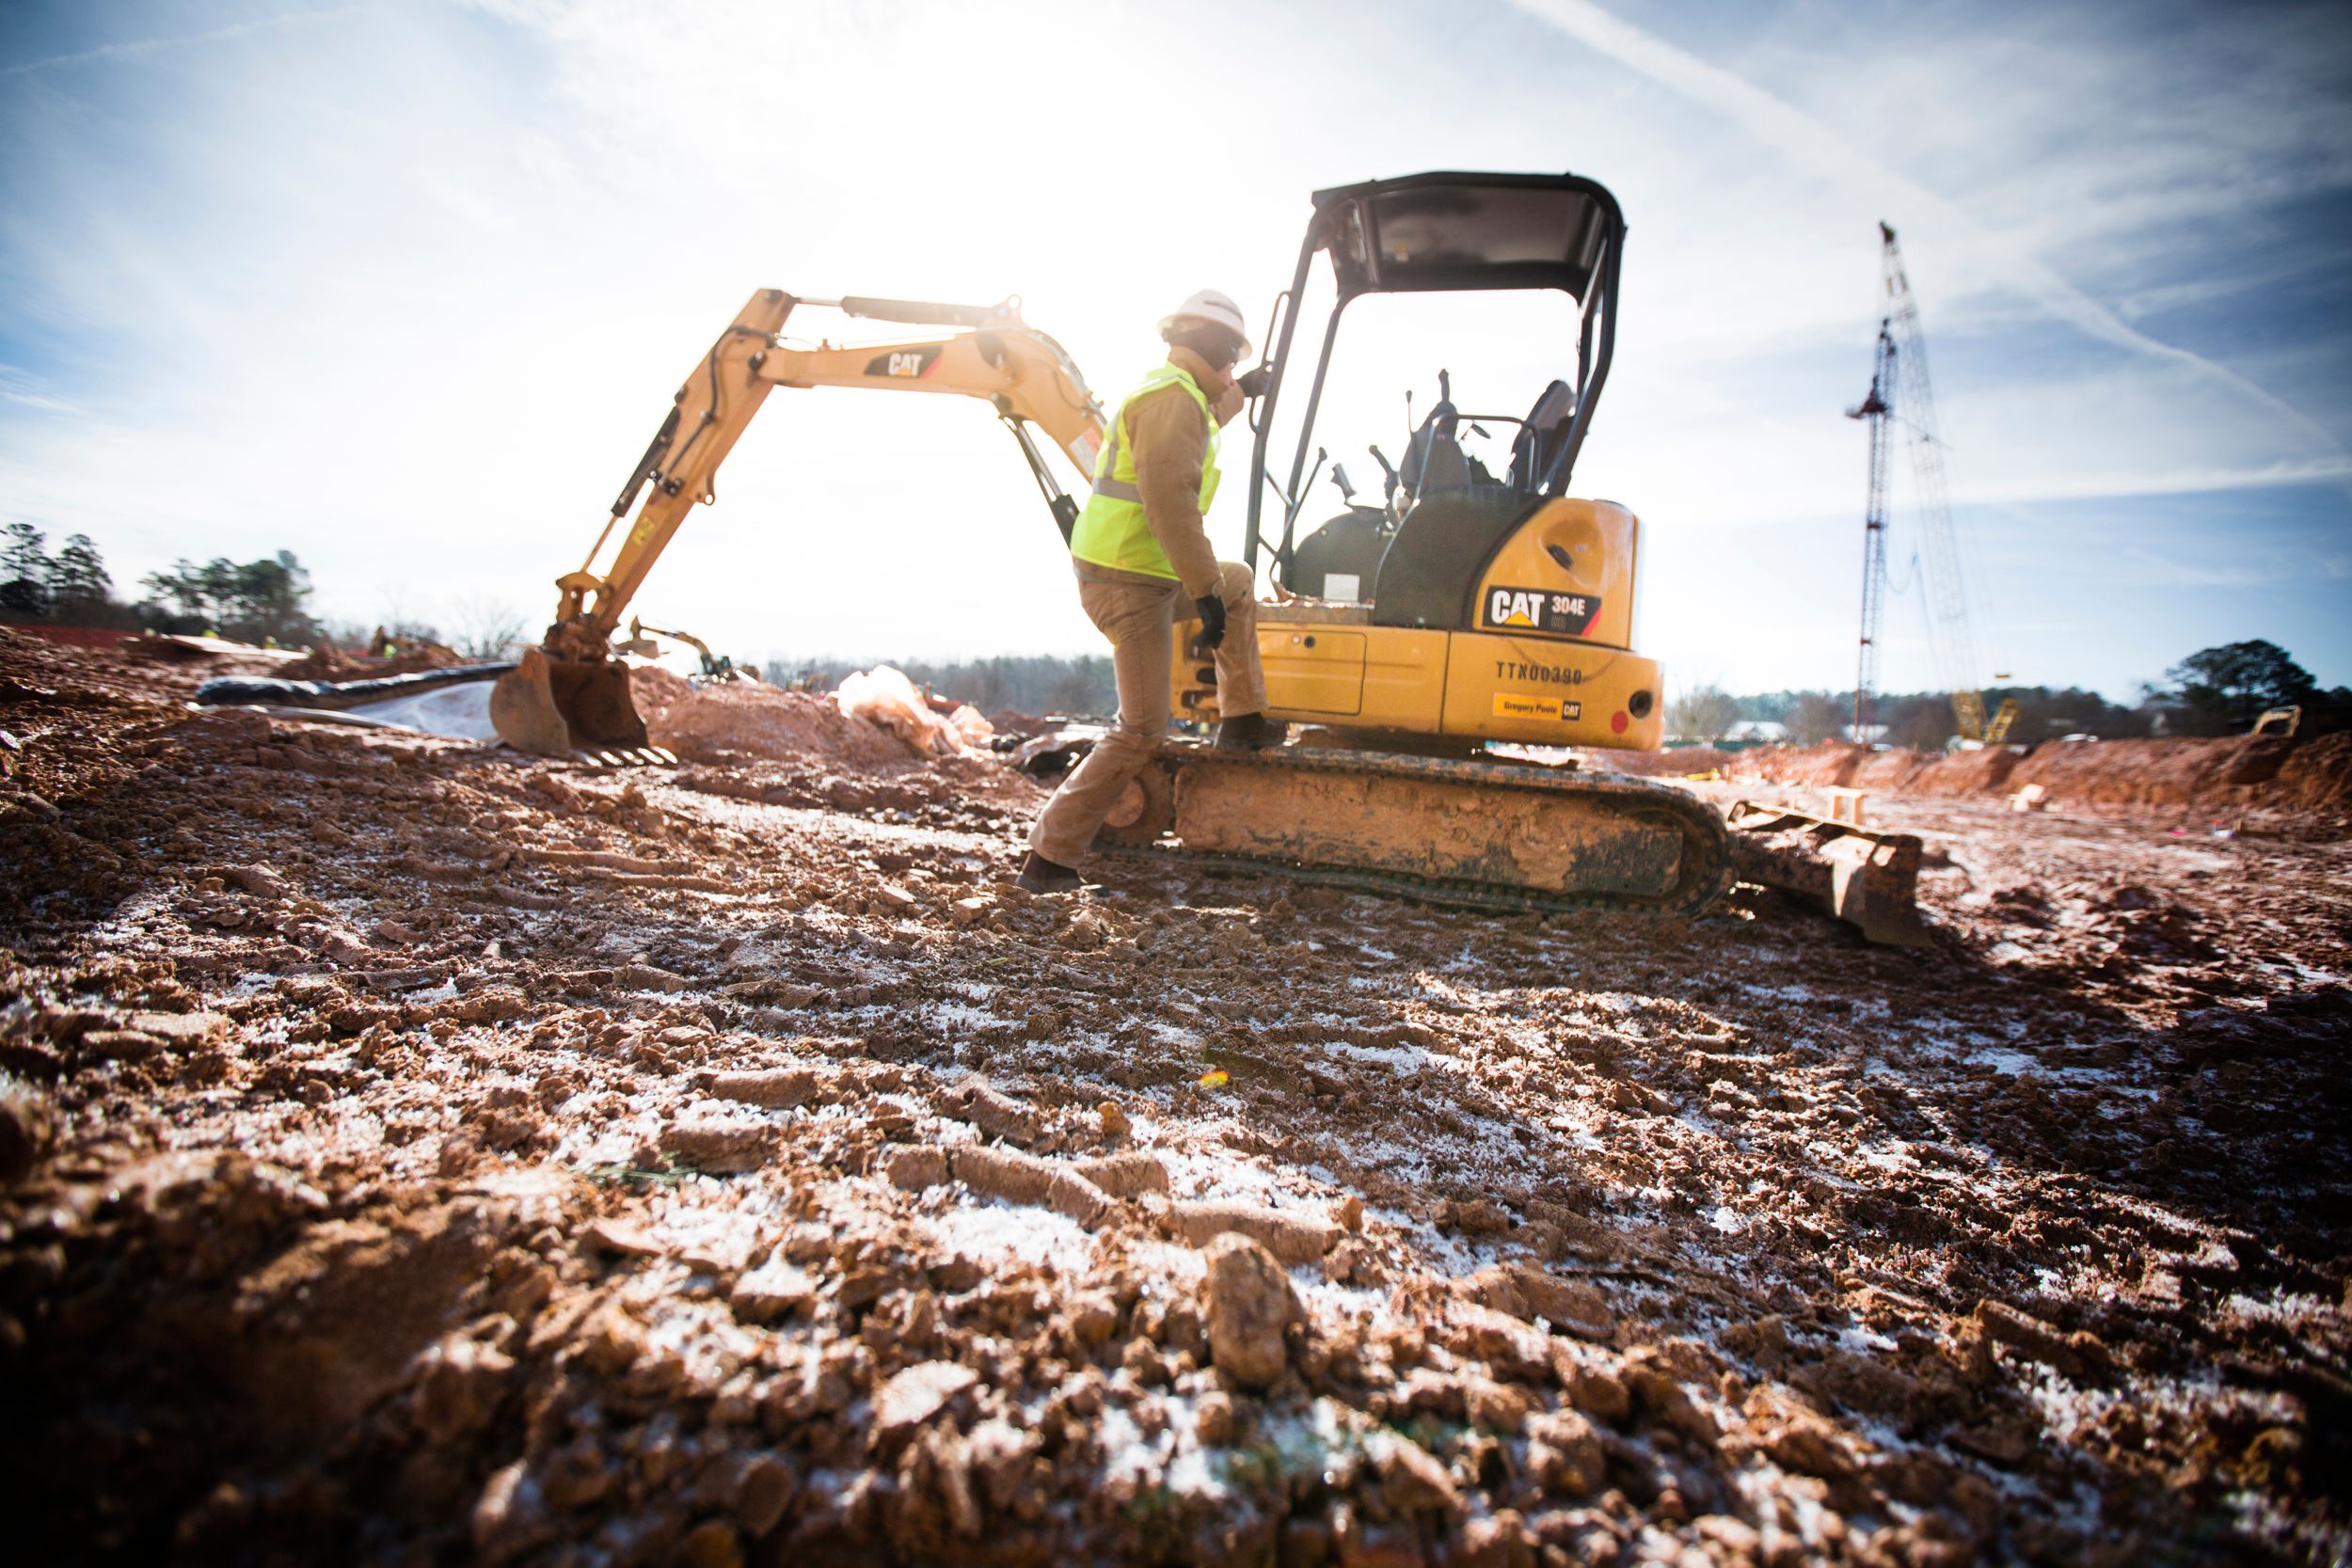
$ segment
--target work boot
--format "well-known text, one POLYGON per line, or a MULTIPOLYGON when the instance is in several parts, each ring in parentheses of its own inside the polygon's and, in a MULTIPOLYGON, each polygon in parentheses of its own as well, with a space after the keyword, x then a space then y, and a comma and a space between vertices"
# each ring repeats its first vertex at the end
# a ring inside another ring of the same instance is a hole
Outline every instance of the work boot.
POLYGON ((1282 738, 1282 726, 1271 722, 1261 712, 1231 716, 1221 721, 1215 745, 1217 750, 1255 752, 1279 747, 1282 738))
POLYGON ((1018 886, 1031 894, 1057 894, 1076 892, 1088 885, 1077 870, 1048 860, 1032 849, 1027 855, 1016 880, 1018 886))

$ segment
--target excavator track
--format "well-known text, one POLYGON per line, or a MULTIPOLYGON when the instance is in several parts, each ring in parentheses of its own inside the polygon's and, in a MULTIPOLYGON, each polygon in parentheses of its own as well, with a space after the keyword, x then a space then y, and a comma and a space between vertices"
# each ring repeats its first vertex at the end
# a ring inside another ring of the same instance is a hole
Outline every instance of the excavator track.
POLYGON ((1251 753, 1177 744, 1157 761, 1173 788, 1148 791, 1154 813, 1118 831, 1121 852, 1162 855, 1208 869, 1260 873, 1488 912, 1563 912, 1596 910, 1665 916, 1696 915, 1722 895, 1731 877, 1730 851, 1722 816, 1691 795, 1644 780, 1504 762, 1295 748, 1251 753), (1153 847, 1161 829, 1173 831, 1177 847, 1153 847))

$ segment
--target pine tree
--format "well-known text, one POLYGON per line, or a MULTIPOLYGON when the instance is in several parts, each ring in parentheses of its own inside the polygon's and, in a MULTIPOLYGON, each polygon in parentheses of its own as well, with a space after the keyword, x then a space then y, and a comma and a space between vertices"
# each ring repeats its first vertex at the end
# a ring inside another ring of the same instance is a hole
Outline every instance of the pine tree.
POLYGON ((87 535, 78 533, 69 536, 50 564, 47 586, 59 614, 87 614, 110 603, 113 584, 97 546, 87 535))
POLYGON ((31 524, 22 521, 8 525, 5 545, 0 545, 0 610, 35 617, 46 614, 50 607, 51 562, 44 549, 45 535, 31 524))

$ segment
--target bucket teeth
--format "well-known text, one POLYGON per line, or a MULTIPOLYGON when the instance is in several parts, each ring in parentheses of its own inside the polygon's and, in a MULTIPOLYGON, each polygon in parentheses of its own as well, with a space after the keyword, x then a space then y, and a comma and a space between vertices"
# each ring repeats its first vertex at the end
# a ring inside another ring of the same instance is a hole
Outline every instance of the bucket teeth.
POLYGON ((501 678, 491 692, 490 717, 500 738, 515 749, 550 757, 566 757, 582 749, 603 752, 636 750, 648 745, 647 731, 632 702, 628 667, 616 661, 550 659, 542 649, 528 649, 516 669, 501 678))

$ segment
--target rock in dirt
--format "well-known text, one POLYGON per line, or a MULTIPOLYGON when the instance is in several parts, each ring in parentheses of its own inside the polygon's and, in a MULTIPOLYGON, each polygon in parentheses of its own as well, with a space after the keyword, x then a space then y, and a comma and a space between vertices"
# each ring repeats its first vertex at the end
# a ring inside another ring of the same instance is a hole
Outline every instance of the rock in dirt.
POLYGON ((1170 1180, 1164 1164, 1157 1158, 1138 1151, 1077 1161, 1074 1168, 1111 1196, 1130 1199, 1149 1193, 1167 1194, 1170 1189, 1170 1180))
POLYGON ((1287 1364, 1286 1328, 1302 1314, 1300 1304, 1286 1274, 1268 1249, 1244 1234, 1224 1234, 1210 1243, 1200 1294, 1202 1315, 1206 1319, 1212 1362, 1224 1376, 1242 1387, 1263 1387, 1281 1376, 1287 1364))
POLYGON ((772 1109, 789 1109, 809 1101, 826 1083, 826 1076, 806 1067, 712 1074, 708 1083, 708 1092, 719 1099, 772 1109))
POLYGON ((492 1565, 509 1562, 552 1539, 556 1530, 536 1482, 526 1473, 523 1461, 518 1460, 495 1473, 482 1493, 471 1516, 471 1532, 477 1561, 492 1565))
POLYGON ((894 1148, 883 1158, 882 1172, 886 1180, 902 1191, 918 1192, 945 1184, 949 1179, 949 1164, 946 1152, 937 1148, 924 1146, 894 1148))
POLYGON ((771 1323, 812 1303, 816 1293, 816 1282, 806 1272, 778 1254, 762 1265, 740 1275, 730 1292, 729 1303, 738 1320, 760 1325, 771 1323))
POLYGON ((591 1222, 585 1228, 584 1237, 594 1247, 622 1257, 660 1257, 668 1250, 664 1243, 645 1226, 625 1218, 607 1216, 591 1222))
POLYGON ((1219 1202, 1184 1202, 1171 1205, 1168 1217, 1178 1235, 1192 1246, 1207 1246, 1221 1235, 1238 1234, 1255 1241, 1287 1267, 1318 1261, 1337 1243, 1341 1233, 1335 1225, 1299 1214, 1246 1204, 1219 1202))
POLYGON ((220 1014, 209 1012, 194 1012, 183 1014, 157 1012, 134 1013, 127 1022, 127 1028, 152 1037, 176 1050, 193 1051, 221 1037, 230 1026, 230 1020, 220 1014))
POLYGON ((770 1161, 776 1144, 775 1129, 764 1124, 697 1118, 679 1120, 664 1130, 660 1140, 662 1151, 710 1174, 738 1174, 760 1168, 770 1161))
POLYGON ((515 1360, 493 1347, 454 1332, 442 1338, 421 1357, 413 1416, 421 1432, 436 1444, 451 1444, 488 1424, 505 1392, 516 1367, 515 1360))
POLYGON ((441 1004, 437 1010, 439 1017, 461 1023, 495 1023, 511 1022, 526 1015, 530 1009, 530 1004, 519 990, 504 986, 486 986, 441 1004))
POLYGON ((2067 1333, 2006 1303, 1987 1298, 1979 1302, 1976 1316, 1988 1337, 2077 1381, 2106 1376, 2114 1367, 2106 1347, 2096 1336, 2084 1332, 2067 1333))
POLYGON ((1090 1229, 1100 1226, 1114 1207, 1111 1198, 1098 1187, 1066 1164, 1015 1150, 965 1145, 955 1148, 949 1162, 955 1177, 976 1191, 1020 1204, 1052 1208, 1090 1229))
POLYGON ((1533 1418, 1527 1424, 1527 1470, 1542 1481, 1547 1489, 1569 1497, 1585 1495, 1599 1486, 1605 1473, 1605 1455, 1598 1434, 1588 1418, 1571 1408, 1533 1418))
POLYGON ((1540 1319, 1554 1329, 1596 1341, 1608 1341, 1614 1334, 1614 1317, 1603 1293, 1596 1287, 1581 1281, 1565 1279, 1528 1264, 1500 1264, 1480 1271, 1456 1282, 1454 1289, 1465 1297, 1511 1317, 1530 1320, 1540 1319))
POLYGON ((1462 1507, 1459 1489, 1443 1465, 1412 1439, 1393 1434, 1379 1452, 1375 1463, 1384 1498, 1394 1513, 1408 1515, 1421 1513, 1454 1513, 1462 1507))
POLYGON ((978 1383, 978 1374, 969 1368, 951 1361, 934 1360, 917 1364, 896 1374, 875 1393, 873 1404, 873 1441, 885 1447, 903 1440, 942 1410, 948 1402, 978 1383))
POLYGON ((55 1106, 47 1095, 26 1084, 11 1079, 0 1079, 0 1185, 10 1184, 25 1177, 53 1146, 56 1129, 55 1106))
POLYGON ((1037 1141, 1041 1132, 1041 1118, 1034 1109, 1012 1099, 979 1079, 964 1082, 944 1099, 988 1136, 1025 1147, 1037 1141))

